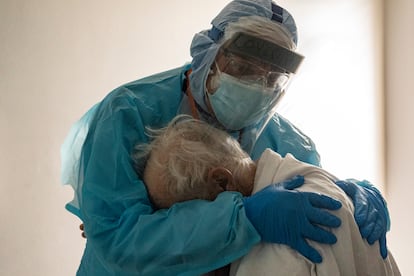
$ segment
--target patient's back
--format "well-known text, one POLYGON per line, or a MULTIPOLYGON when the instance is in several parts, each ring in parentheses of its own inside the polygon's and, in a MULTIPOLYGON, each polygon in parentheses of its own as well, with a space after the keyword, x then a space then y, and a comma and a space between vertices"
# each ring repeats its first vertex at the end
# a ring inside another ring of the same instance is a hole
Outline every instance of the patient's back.
POLYGON ((253 193, 272 183, 278 183, 299 174, 305 175, 305 184, 297 190, 324 194, 341 201, 343 206, 340 210, 331 212, 341 219, 342 223, 339 228, 331 229, 338 239, 337 244, 329 245, 308 241, 323 257, 323 262, 319 264, 314 264, 297 252, 285 245, 261 243, 252 249, 249 254, 232 264, 230 275, 329 275, 401 275, 390 252, 385 260, 380 256, 378 242, 371 246, 362 238, 354 218, 354 207, 352 202, 342 190, 334 184, 335 177, 319 168, 299 161, 289 154, 284 158, 272 151, 266 150, 258 162, 253 193))

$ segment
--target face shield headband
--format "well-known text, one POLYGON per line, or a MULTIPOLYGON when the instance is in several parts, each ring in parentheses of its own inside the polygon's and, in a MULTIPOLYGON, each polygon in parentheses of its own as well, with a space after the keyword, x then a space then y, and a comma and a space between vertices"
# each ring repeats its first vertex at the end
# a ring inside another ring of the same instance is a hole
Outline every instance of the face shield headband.
POLYGON ((296 73, 304 57, 288 49, 263 39, 243 33, 237 33, 228 43, 225 50, 231 53, 241 56, 247 56, 265 64, 269 64, 283 70, 281 72, 296 73))

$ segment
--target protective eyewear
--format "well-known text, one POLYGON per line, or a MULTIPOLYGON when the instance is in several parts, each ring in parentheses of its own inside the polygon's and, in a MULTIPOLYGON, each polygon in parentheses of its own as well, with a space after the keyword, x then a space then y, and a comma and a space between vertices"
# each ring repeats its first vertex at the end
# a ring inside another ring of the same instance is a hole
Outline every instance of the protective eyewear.
POLYGON ((220 71, 230 75, 238 79, 243 83, 259 85, 266 89, 270 89, 272 90, 285 88, 288 83, 290 77, 290 73, 284 72, 268 63, 259 62, 250 58, 237 55, 229 52, 225 50, 221 50, 220 57, 216 63, 220 71))

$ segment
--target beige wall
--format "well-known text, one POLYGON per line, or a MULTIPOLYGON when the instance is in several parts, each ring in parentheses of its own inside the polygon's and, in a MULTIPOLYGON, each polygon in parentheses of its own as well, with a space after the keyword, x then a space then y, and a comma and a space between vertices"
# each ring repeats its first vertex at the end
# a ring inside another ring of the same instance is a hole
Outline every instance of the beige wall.
MULTIPOLYGON (((0 275, 74 275, 80 259, 84 243, 78 230, 79 220, 64 210, 63 205, 72 198, 72 193, 69 188, 60 186, 60 146, 71 125, 93 104, 106 95, 110 90, 123 83, 146 75, 180 65, 189 60, 189 44, 194 33, 208 27, 211 19, 228 0, 193 1, 182 0, 166 1, 110 1, 1 0, 0 5, 0 172, 0 217, 3 224, 0 228, 0 275)), ((413 117, 413 111, 409 107, 413 82, 409 72, 413 72, 413 37, 405 26, 413 26, 413 0, 393 0, 388 2, 387 36, 396 40, 387 44, 387 83, 388 163, 387 194, 393 222, 389 243, 406 275, 414 274, 410 266, 411 244, 408 221, 413 206, 408 197, 412 191, 408 170, 412 164, 408 158, 414 152, 411 143, 413 136, 408 120, 413 117)), ((302 15, 307 12, 298 8, 308 0, 292 0, 291 5, 302 15)), ((362 3, 381 3, 374 0, 360 1, 362 3)))
POLYGON ((413 158, 414 154, 414 75, 414 0, 385 0, 386 36, 386 68, 385 72, 386 94, 386 123, 387 129, 386 133, 387 145, 386 151, 387 169, 387 196, 392 219, 391 230, 388 241, 393 250, 395 256, 401 267, 403 275, 414 275, 414 269, 412 261, 414 244, 412 233, 414 226, 413 214, 414 206, 413 194, 414 188, 412 173, 414 168, 413 158))
POLYGON ((44 0, 0 0, 0 216, 1 220, 0 235, 0 275, 22 275, 41 276, 74 275, 80 260, 84 244, 78 229, 79 220, 64 210, 64 204, 73 197, 70 188, 60 186, 60 147, 71 125, 91 106, 118 85, 152 73, 183 65, 189 58, 189 44, 195 32, 208 27, 211 19, 227 1, 220 0, 198 1, 143 1, 130 0, 122 1, 79 0, 69 1, 44 0))

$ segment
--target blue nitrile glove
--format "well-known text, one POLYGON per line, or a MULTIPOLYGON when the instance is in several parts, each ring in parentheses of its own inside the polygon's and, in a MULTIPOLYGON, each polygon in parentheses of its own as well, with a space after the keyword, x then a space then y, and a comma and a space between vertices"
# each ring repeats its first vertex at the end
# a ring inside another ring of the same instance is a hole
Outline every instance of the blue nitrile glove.
POLYGON ((363 238, 367 239, 368 243, 371 244, 378 240, 379 242, 381 256, 385 259, 387 256, 386 233, 390 228, 390 219, 386 203, 378 190, 369 182, 365 180, 364 181, 360 181, 353 179, 348 179, 344 181, 342 180, 335 182, 353 201, 355 209, 354 214, 355 220, 359 228, 363 238))
POLYGON ((321 208, 333 210, 339 209, 342 206, 340 202, 329 197, 322 195, 313 193, 296 191, 294 189, 301 186, 304 182, 304 176, 296 176, 296 177, 278 184, 273 184, 258 192, 249 197, 244 198, 244 205, 247 216, 260 235, 263 242, 285 244, 296 250, 314 263, 318 263, 322 262, 322 258, 318 251, 309 245, 305 239, 308 239, 327 244, 334 244, 337 240, 335 235, 317 226, 318 224, 329 227, 338 227, 341 223, 340 219, 321 208))

